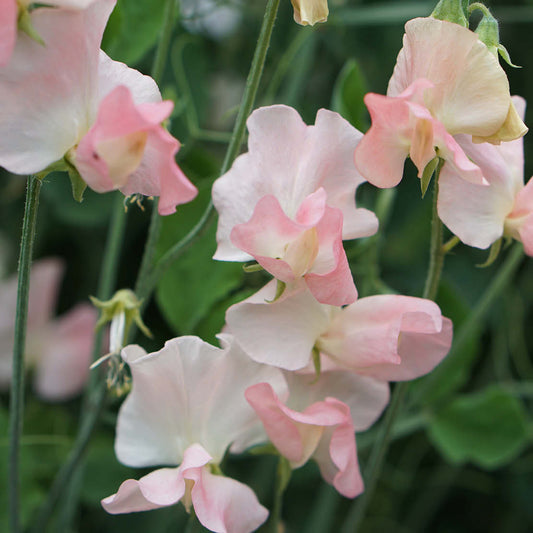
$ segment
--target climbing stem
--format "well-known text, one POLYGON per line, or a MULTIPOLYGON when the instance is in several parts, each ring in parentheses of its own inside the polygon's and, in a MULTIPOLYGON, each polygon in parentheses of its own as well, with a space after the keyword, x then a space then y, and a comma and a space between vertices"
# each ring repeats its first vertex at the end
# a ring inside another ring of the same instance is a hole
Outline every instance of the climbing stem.
POLYGON ((30 270, 33 253, 41 180, 34 176, 29 176, 28 180, 18 267, 18 279, 13 352, 12 375, 10 398, 9 433, 8 497, 9 501, 9 517, 10 529, 12 533, 18 533, 21 529, 19 512, 20 508, 19 494, 20 490, 19 468, 20 464, 20 445, 23 426, 24 404, 24 356, 27 324, 30 275, 30 270))

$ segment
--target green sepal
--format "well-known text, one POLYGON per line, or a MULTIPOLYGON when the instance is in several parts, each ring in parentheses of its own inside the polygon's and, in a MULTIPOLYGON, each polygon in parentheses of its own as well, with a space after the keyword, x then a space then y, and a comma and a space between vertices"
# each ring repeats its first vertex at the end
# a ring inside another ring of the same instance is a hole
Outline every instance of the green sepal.
POLYGON ((467 14, 468 0, 440 0, 430 16, 437 19, 447 21, 458 24, 464 27, 468 28, 468 19, 467 14))
POLYGON ((265 269, 259 264, 257 263, 250 263, 252 264, 247 264, 243 265, 243 271, 247 273, 251 273, 261 271, 265 269))
POLYGON ((264 444, 256 446, 248 450, 248 454, 256 456, 263 455, 280 455, 275 446, 270 442, 264 444))
POLYGON ((124 337, 126 338, 132 324, 135 323, 144 334, 150 338, 153 336, 148 328, 143 322, 140 315, 140 308, 143 302, 137 298, 133 291, 126 289, 120 289, 110 300, 102 301, 90 295, 91 302, 101 311, 100 317, 96 325, 97 330, 105 324, 112 321, 114 317, 122 313, 125 313, 125 330, 124 337))
POLYGON ((277 484, 279 492, 284 492, 290 480, 292 473, 292 468, 288 459, 287 460, 284 456, 280 456, 279 460, 276 474, 277 478, 277 484))
POLYGON ((514 68, 522 68, 522 66, 514 64, 511 59, 509 53, 505 47, 500 42, 497 47, 498 53, 506 63, 510 66, 514 68))
POLYGON ((268 303, 273 303, 275 302, 282 296, 284 292, 286 287, 286 283, 282 282, 281 280, 277 280, 276 291, 274 298, 271 300, 264 300, 268 303))
POLYGON ((76 202, 81 203, 83 200, 83 196, 85 191, 87 187, 87 183, 83 179, 79 173, 76 168, 69 164, 67 170, 68 174, 71 184, 73 197, 76 202))
POLYGON ((439 163, 440 158, 437 156, 430 161, 425 167, 421 177, 421 189, 422 199, 425 195, 429 186, 434 173, 439 163))
POLYGON ((498 256, 500 252, 502 247, 502 243, 503 239, 500 238, 492 244, 490 250, 489 255, 487 259, 484 263, 476 265, 479 268, 486 268, 490 266, 494 263, 498 256))
POLYGON ((321 371, 321 361, 320 352, 319 350, 315 345, 312 350, 312 358, 316 376, 315 378, 311 384, 315 384, 320 379, 321 371))
POLYGON ((30 15, 27 8, 19 6, 18 25, 18 29, 23 32, 36 42, 43 46, 45 46, 44 42, 33 26, 30 15))

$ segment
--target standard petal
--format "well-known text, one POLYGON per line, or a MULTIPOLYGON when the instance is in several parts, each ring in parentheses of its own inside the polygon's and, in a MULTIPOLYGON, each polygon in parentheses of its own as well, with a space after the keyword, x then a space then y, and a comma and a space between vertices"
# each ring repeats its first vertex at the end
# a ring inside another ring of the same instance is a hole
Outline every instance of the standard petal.
POLYGON ((133 381, 132 391, 122 406, 119 414, 115 447, 118 459, 123 463, 133 466, 146 466, 158 464, 177 464, 181 462, 184 452, 191 444, 200 443, 216 462, 220 462, 229 445, 252 430, 257 421, 253 411, 244 399, 244 391, 249 385, 261 381, 271 382, 281 394, 286 386, 279 370, 255 363, 248 358, 229 336, 222 336, 223 348, 216 348, 195 337, 182 337, 168 341, 163 349, 147 356, 139 347, 128 347, 123 350, 123 357, 130 367, 133 381))
POLYGON ((436 88, 427 92, 424 99, 426 105, 434 117, 444 124, 447 131, 452 134, 463 133, 482 136, 494 134, 500 129, 507 116, 510 104, 509 87, 506 74, 499 64, 498 60, 478 38, 475 33, 457 24, 429 17, 413 19, 406 24, 403 47, 399 54, 393 75, 389 83, 388 96, 397 96, 417 79, 424 78, 432 82, 436 88))
POLYGON ((503 235, 505 219, 513 207, 514 197, 507 187, 498 182, 492 183, 488 186, 474 184, 461 179, 453 167, 446 163, 441 170, 439 181, 438 212, 441 219, 445 225, 467 245, 483 249, 487 248, 503 235))
POLYGON ((237 158, 230 171, 216 181, 213 187, 213 202, 219 214, 217 237, 218 247, 214 259, 243 261, 250 259, 250 255, 238 250, 230 240, 231 229, 250 220, 257 202, 264 196, 271 195, 277 199, 284 213, 293 220, 305 199, 322 187, 327 193, 327 205, 343 211, 343 239, 372 235, 377 230, 377 220, 373 214, 363 209, 355 209, 355 190, 364 180, 353 165, 353 152, 362 135, 338 114, 320 109, 314 126, 307 126, 295 110, 289 107, 278 105, 258 109, 248 118, 249 140, 249 152, 237 158))
POLYGON ((252 297, 230 307, 226 313, 226 320, 229 330, 250 357, 255 361, 289 370, 297 370, 305 367, 310 360, 312 350, 316 341, 329 325, 330 317, 330 307, 319 303, 306 288, 292 292, 288 290, 277 300, 272 303, 276 290, 276 282, 272 281, 252 297))
POLYGON ((97 106, 99 50, 102 34, 109 16, 115 4, 115 0, 99 0, 83 11, 38 8, 31 14, 33 27, 47 45, 41 45, 20 31, 10 64, 0 70, 0 165, 12 172, 20 174, 32 174, 42 171, 49 165, 62 158, 82 137, 91 125, 97 106))
POLYGON ((96 310, 88 304, 81 304, 72 310, 49 326, 45 335, 41 337, 39 351, 36 362, 37 366, 34 384, 37 394, 46 400, 55 401, 67 399, 81 392, 89 376, 94 334, 97 318, 96 310))
POLYGON ((16 0, 0 0, 0 67, 3 67, 8 64, 14 49, 17 36, 17 22, 18 6, 16 0))

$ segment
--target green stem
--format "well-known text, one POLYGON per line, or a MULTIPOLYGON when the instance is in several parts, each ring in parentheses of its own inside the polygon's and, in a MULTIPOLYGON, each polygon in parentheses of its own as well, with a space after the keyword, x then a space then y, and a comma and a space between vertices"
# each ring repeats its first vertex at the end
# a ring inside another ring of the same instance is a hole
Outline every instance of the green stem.
MULTIPOLYGON (((142 299, 139 295, 146 292, 145 287, 148 275, 153 264, 156 246, 159 237, 161 225, 161 220, 158 211, 158 199, 154 199, 153 203, 150 223, 147 238, 135 288, 136 295, 142 299)), ((164 18, 164 22, 152 69, 152 76, 156 83, 160 83, 162 79, 167 60, 170 43, 176 20, 176 10, 177 0, 167 0, 165 8, 164 18)))
MULTIPOLYGON (((81 468, 82 460, 90 439, 106 400, 106 387, 97 371, 92 371, 84 399, 79 429, 72 449, 56 476, 48 493, 47 498, 40 509, 32 531, 36 533, 45 530, 60 497, 68 487, 69 492, 76 493, 77 487, 71 486, 71 480, 78 469, 81 468)), ((122 195, 117 191, 114 208, 107 239, 97 293, 98 300, 106 300, 111 297, 115 287, 122 242, 125 230, 126 216, 122 195)), ((99 329, 95 334, 92 359, 96 360, 100 355, 103 339, 104 329, 99 329)), ((74 513, 73 507, 77 503, 77 499, 71 495, 67 508, 63 510, 63 522, 70 520, 74 513)))
POLYGON ((427 299, 434 300, 437 294, 441 276, 446 252, 443 246, 443 225, 438 215, 437 205, 439 188, 439 179, 440 171, 445 160, 440 159, 434 177, 433 204, 431 226, 430 257, 430 261, 428 273, 425 284, 423 298, 427 299))
POLYGON ((417 390, 416 395, 413 399, 413 403, 419 403, 429 391, 433 390, 436 383, 446 371, 447 365, 454 365, 457 357, 462 353, 465 346, 471 338, 476 329, 496 300, 503 292, 509 284, 523 260, 524 255, 522 245, 516 244, 507 257, 501 268, 490 284, 481 298, 469 315, 467 319, 454 337, 454 340, 450 352, 441 364, 438 373, 434 373, 424 379, 424 384, 417 390))
MULTIPOLYGON (((263 21, 243 96, 230 141, 221 170, 220 175, 226 174, 240 151, 244 138, 247 119, 253 108, 262 74, 279 5, 280 0, 268 0, 263 21)), ((210 201, 200 220, 187 235, 166 252, 151 271, 142 287, 143 293, 136 292, 138 297, 147 298, 155 287, 159 279, 174 261, 178 259, 188 247, 211 223, 215 215, 212 201, 210 201)))
POLYGON ((27 323, 30 276, 30 269, 33 252, 33 246, 35 235, 41 180, 34 176, 30 176, 28 180, 18 268, 18 281, 13 353, 12 379, 10 401, 9 436, 9 455, 8 478, 9 512, 10 530, 14 533, 20 532, 19 499, 20 484, 19 477, 20 445, 23 426, 24 404, 24 357, 27 323))
MULTIPOLYGON (((409 382, 400 382, 395 385, 387 411, 369 460, 365 478, 367 479, 365 491, 350 510, 341 532, 346 533, 357 531, 364 519, 370 502, 376 489, 383 465, 391 440, 391 432, 396 416, 400 412, 409 382)), ((440 281, 445 254, 443 250, 442 240, 443 236, 443 227, 437 213, 438 179, 444 161, 440 160, 433 178, 434 182, 430 250, 430 259, 423 297, 434 301, 440 281)))
POLYGON ((177 0, 167 0, 164 15, 164 23, 160 37, 151 73, 152 78, 159 84, 162 79, 167 61, 168 54, 170 43, 176 20, 176 14, 177 0))
POLYGON ((376 441, 371 453, 366 471, 368 480, 363 493, 351 508, 341 530, 341 533, 351 533, 358 531, 365 517, 367 510, 376 488, 380 475, 385 457, 388 450, 391 438, 391 429, 402 404, 407 388, 408 382, 400 382, 395 387, 384 420, 380 426, 376 441))
POLYGON ((280 455, 276 472, 274 488, 274 495, 273 504, 269 519, 264 528, 266 533, 279 533, 280 527, 283 497, 292 473, 292 469, 288 460, 284 457, 280 455))

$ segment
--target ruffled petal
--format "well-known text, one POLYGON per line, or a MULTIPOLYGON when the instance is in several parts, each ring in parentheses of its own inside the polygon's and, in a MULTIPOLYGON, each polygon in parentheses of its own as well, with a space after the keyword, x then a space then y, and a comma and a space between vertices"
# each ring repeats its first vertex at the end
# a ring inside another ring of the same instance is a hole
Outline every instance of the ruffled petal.
POLYGON ((220 462, 229 445, 252 430, 257 421, 253 411, 244 399, 244 390, 250 385, 260 381, 270 382, 281 394, 286 387, 284 378, 277 369, 260 365, 250 360, 235 343, 231 336, 222 336, 223 348, 216 348, 195 337, 181 337, 168 341, 161 351, 147 355, 139 346, 128 346, 123 351, 123 358, 129 364, 132 375, 132 391, 121 407, 117 423, 115 450, 119 461, 131 466, 147 466, 159 464, 179 464, 187 447, 195 443, 201 444, 215 462, 220 462))
POLYGON ((82 137, 91 125, 97 106, 99 49, 103 31, 109 16, 115 4, 115 0, 98 0, 86 9, 81 11, 44 8, 33 10, 31 17, 33 27, 47 45, 42 45, 19 31, 10 64, 0 70, 0 165, 12 172, 20 174, 33 174, 41 171, 51 164, 61 159, 82 137))
POLYGON ((261 383, 246 389, 246 397, 261 419, 271 441, 282 455, 290 461, 294 468, 301 466, 312 456, 317 461, 326 481, 334 485, 339 492, 347 497, 354 497, 364 489, 358 466, 355 445, 355 435, 349 407, 335 398, 327 398, 323 401, 311 404, 302 412, 294 411, 283 404, 268 384, 261 383))
POLYGON ((509 86, 506 75, 497 59, 479 39, 475 33, 459 25, 430 17, 413 19, 406 24, 403 47, 399 54, 393 75, 389 83, 388 96, 398 96, 417 79, 425 78, 434 84, 434 89, 425 94, 424 103, 434 117, 442 123, 451 135, 462 133, 480 136, 488 136, 498 132, 508 115, 510 103, 509 86))
POLYGON ((271 195, 277 199, 284 213, 293 220, 305 199, 322 187, 327 192, 327 206, 342 210, 343 216, 343 239, 372 235, 377 229, 377 218, 367 210, 355 208, 355 190, 364 180, 353 165, 353 152, 362 135, 338 114, 320 109, 314 126, 307 126, 293 108, 278 105, 259 109, 253 112, 247 123, 249 131, 249 152, 238 157, 229 171, 215 182, 213 189, 213 202, 219 214, 215 259, 242 261, 249 260, 251 256, 238 249, 229 239, 233 227, 249 221, 260 198, 271 195))
POLYGON ((92 306, 85 304, 80 304, 51 325, 40 344, 34 386, 38 395, 49 401, 59 401, 67 399, 78 394, 82 391, 89 376, 94 334, 97 318, 96 310, 92 306))
POLYGON ((17 36, 17 20, 18 8, 16 0, 0 0, 0 67, 3 67, 7 65, 10 59, 14 49, 17 36))
POLYGON ((451 321, 442 317, 439 307, 433 302, 419 298, 391 295, 381 295, 364 298, 347 307, 337 314, 327 331, 320 338, 318 344, 322 352, 333 358, 339 365, 352 369, 358 373, 389 381, 413 379, 431 371, 447 353, 451 345, 452 336, 451 321))

